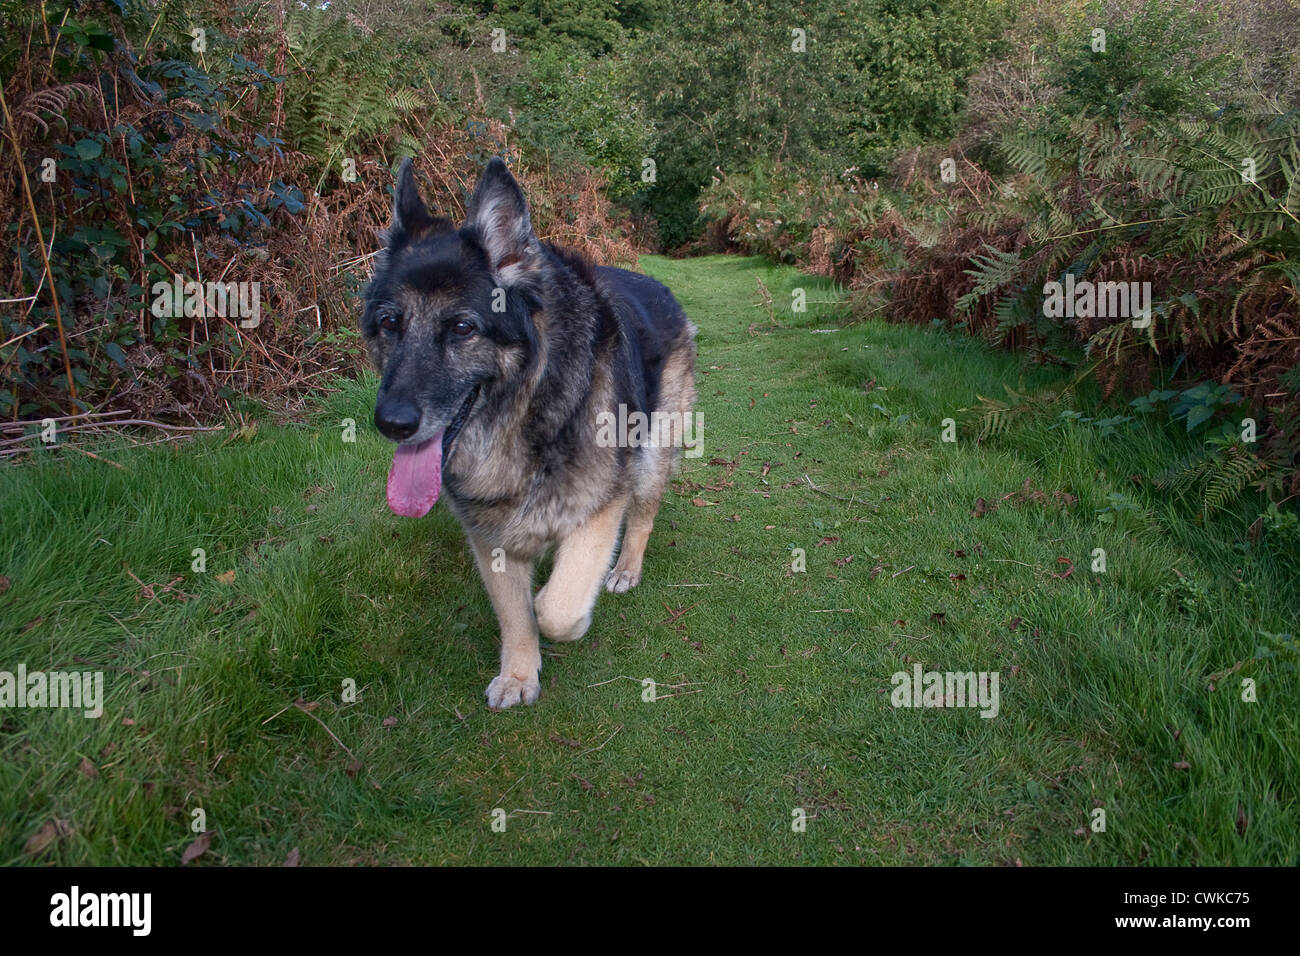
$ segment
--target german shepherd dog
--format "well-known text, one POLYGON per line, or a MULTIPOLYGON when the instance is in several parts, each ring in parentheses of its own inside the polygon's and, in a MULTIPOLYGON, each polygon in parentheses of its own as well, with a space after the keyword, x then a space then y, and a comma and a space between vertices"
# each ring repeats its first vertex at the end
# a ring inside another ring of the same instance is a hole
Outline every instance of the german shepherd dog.
POLYGON ((580 255, 537 239, 524 194, 502 160, 493 157, 479 180, 462 227, 429 213, 416 188, 410 160, 401 165, 394 196, 393 221, 366 295, 361 330, 380 379, 374 416, 375 426, 397 445, 387 484, 388 505, 398 516, 423 517, 442 494, 464 531, 501 628, 501 669, 485 691, 492 710, 536 702, 540 692, 539 631, 552 641, 576 641, 587 631, 600 587, 623 593, 640 582, 645 548, 679 448, 690 443, 696 331, 667 287, 648 277, 617 268, 595 266, 580 255), (668 424, 653 441, 610 440, 610 421, 627 422, 637 412, 668 424), (534 597, 531 584, 536 561, 554 547, 552 576, 534 597), (609 567, 623 526, 618 562, 609 567))

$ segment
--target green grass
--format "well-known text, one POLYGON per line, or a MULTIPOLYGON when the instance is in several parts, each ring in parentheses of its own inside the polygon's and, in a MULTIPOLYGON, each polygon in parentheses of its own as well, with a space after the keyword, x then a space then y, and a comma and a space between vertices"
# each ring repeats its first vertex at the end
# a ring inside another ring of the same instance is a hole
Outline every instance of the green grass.
POLYGON ((539 704, 490 714, 481 694, 497 668, 496 624, 457 525, 443 507, 419 522, 393 517, 383 499, 390 449, 368 426, 374 382, 340 383, 305 423, 261 427, 251 440, 101 451, 123 470, 75 454, 0 471, 1 668, 105 670, 107 703, 100 721, 53 709, 0 711, 0 863, 175 864, 191 839, 192 811, 201 807, 214 839, 199 863, 278 864, 297 846, 304 863, 540 863, 1293 864, 1300 858, 1297 669, 1285 655, 1256 660, 1262 632, 1295 631, 1296 573, 1290 559, 1244 533, 1257 508, 1194 526, 1191 508, 1152 492, 1149 479, 1190 447, 1175 428, 1152 421, 1108 438, 1086 425, 1050 429, 1051 419, 1022 420, 996 441, 941 443, 941 422, 985 395, 1066 383, 1062 372, 1020 373, 1016 359, 947 332, 871 324, 836 330, 826 314, 768 316, 751 304, 760 277, 782 307, 799 284, 814 302, 833 298, 828 286, 752 259, 644 260, 674 290, 700 328, 698 378, 706 456, 687 461, 660 513, 641 586, 626 596, 603 595, 585 640, 546 650, 539 704), (918 662, 928 670, 999 671, 1002 702, 994 720, 972 709, 891 709, 889 676, 918 662), (1124 492, 1141 510, 1107 525, 1097 518, 1111 492, 1124 492), (25 850, 29 838, 56 819, 62 834, 37 855, 25 850), (133 577, 183 590, 146 601, 133 577), (642 677, 670 697, 643 703, 642 677), (1106 832, 1088 830, 1094 806, 1106 810, 1106 832), (206 548, 207 573, 191 571, 192 549, 206 548), (1241 678, 1256 680, 1258 701, 1242 701, 1241 678), (1106 550, 1106 573, 1090 570, 1094 548, 1106 550), (343 442, 342 419, 357 420, 357 441, 343 442), (794 547, 806 551, 807 572, 791 571, 794 547), (348 678, 360 689, 355 704, 339 698, 348 678), (505 833, 491 829, 494 807, 508 814, 505 833), (794 809, 807 812, 807 832, 792 832, 794 809), (1243 664, 1209 691, 1212 674, 1243 664))

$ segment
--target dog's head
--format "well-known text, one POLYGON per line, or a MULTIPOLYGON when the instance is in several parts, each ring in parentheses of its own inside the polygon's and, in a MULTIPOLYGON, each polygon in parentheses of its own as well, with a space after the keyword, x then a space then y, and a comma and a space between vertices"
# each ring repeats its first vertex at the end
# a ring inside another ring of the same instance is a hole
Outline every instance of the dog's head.
POLYGON ((432 216, 419 196, 409 158, 400 166, 385 250, 366 293, 361 329, 372 360, 381 376, 374 417, 377 428, 398 445, 388 487, 389 506, 398 514, 417 516, 427 513, 440 493, 442 468, 454 453, 456 437, 493 391, 516 379, 537 352, 537 332, 531 315, 539 303, 538 274, 545 253, 532 227, 523 192, 500 158, 491 159, 471 199, 466 223, 458 230, 449 219, 432 216))

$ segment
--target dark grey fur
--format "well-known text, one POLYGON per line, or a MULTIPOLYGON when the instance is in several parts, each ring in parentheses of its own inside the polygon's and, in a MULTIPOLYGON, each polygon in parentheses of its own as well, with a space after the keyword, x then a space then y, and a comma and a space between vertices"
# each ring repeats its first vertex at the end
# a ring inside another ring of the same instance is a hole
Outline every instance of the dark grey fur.
MULTIPOLYGON (((523 193, 501 159, 492 159, 478 184, 463 227, 430 215, 419 197, 409 159, 400 169, 394 202, 394 221, 367 292, 361 328, 380 380, 375 419, 389 435, 413 443, 425 441, 459 417, 464 425, 444 442, 443 495, 468 534, 502 623, 504 644, 527 644, 506 631, 536 631, 537 621, 507 620, 503 607, 519 608, 518 594, 495 592, 501 582, 485 577, 484 556, 500 549, 531 578, 532 563, 550 547, 561 543, 612 506, 647 533, 668 480, 672 450, 599 446, 595 439, 597 412, 662 410, 690 414, 693 401, 694 329, 668 289, 651 278, 622 269, 594 266, 580 255, 537 240, 523 193), (494 296, 505 304, 504 311, 493 311, 494 296)), ((562 639, 590 616, 590 606, 563 613, 538 607, 545 632, 548 619, 565 617, 562 639)), ((502 676, 529 683, 504 645, 502 676)), ((489 687, 492 706, 511 706, 510 693, 496 700, 489 687)), ((639 553, 630 580, 632 586, 641 577, 639 553)), ((518 698, 531 703, 527 689, 518 698)))

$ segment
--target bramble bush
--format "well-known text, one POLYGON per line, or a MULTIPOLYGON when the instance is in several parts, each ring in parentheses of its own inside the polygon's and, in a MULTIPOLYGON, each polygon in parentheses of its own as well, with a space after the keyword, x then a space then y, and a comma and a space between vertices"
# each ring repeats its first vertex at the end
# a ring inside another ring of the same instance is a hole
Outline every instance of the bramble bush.
MULTIPOLYGON (((157 5, 140 0, 32 5, 5 0, 0 3, 0 57, 5 105, 0 201, 10 266, 0 311, 0 413, 10 419, 112 406, 187 422, 233 410, 247 394, 292 400, 326 372, 355 367, 355 297, 389 215, 391 170, 403 156, 416 155, 431 203, 445 214, 460 216, 478 170, 491 155, 505 155, 536 198, 536 220, 542 233, 623 260, 635 254, 611 220, 605 174, 638 148, 618 139, 607 153, 572 150, 557 164, 493 115, 476 92, 473 66, 455 40, 410 30, 402 19, 369 22, 343 4, 337 11, 242 3, 157 5), (268 321, 242 328, 230 316, 154 313, 152 287, 180 275, 186 281, 257 282, 268 321), (394 50, 410 52, 421 68, 404 76, 393 72, 394 50)), ((463 14, 443 24, 452 35, 482 26, 463 14)), ((592 137, 612 112, 586 114, 592 137)))

